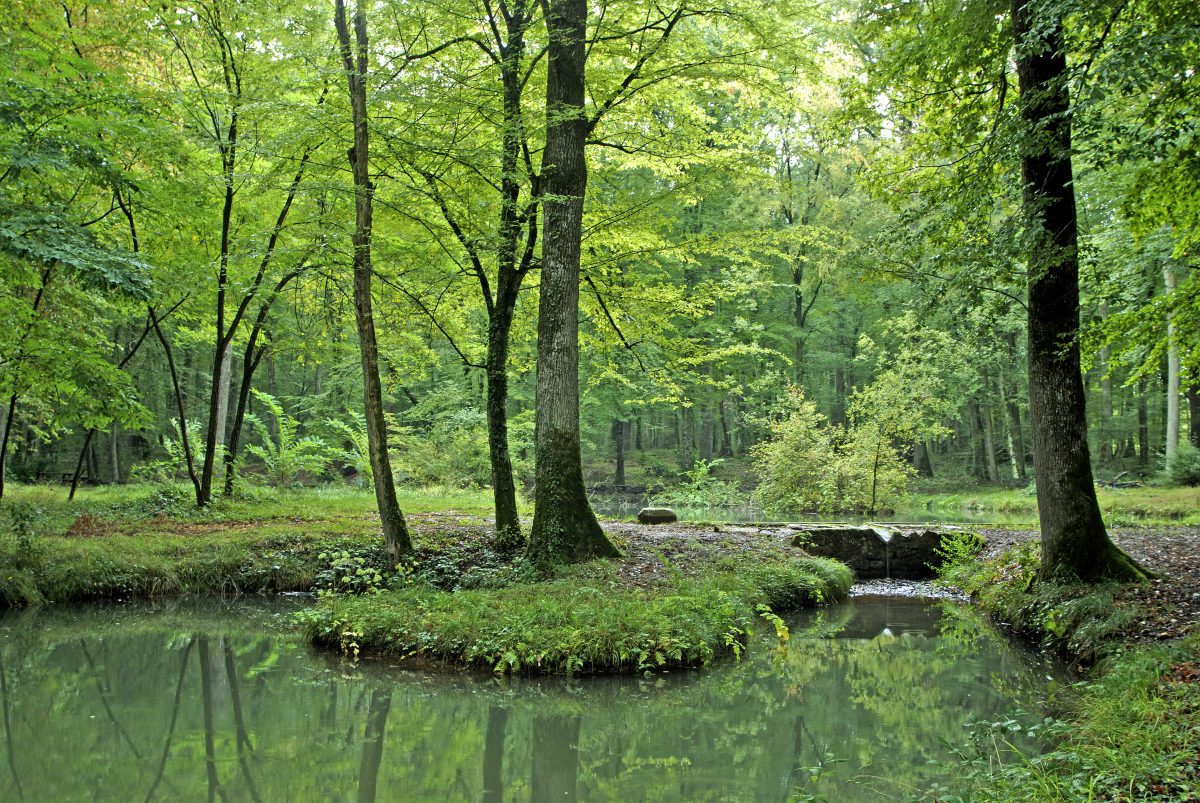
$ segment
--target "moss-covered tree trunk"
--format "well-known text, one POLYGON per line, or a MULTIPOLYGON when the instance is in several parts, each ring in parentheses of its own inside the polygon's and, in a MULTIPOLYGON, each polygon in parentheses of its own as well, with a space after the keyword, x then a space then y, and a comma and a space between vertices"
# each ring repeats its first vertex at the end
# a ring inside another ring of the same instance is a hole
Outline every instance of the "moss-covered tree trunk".
MULTIPOLYGON (((529 270, 537 237, 536 206, 531 206, 526 229, 520 205, 521 184, 518 178, 518 166, 526 140, 521 100, 526 29, 530 21, 530 9, 527 0, 515 0, 503 17, 509 40, 503 45, 500 69, 503 92, 503 116, 501 158, 501 202, 495 301, 491 301, 486 285, 483 290, 489 313, 488 349, 486 358, 487 396, 486 410, 489 440, 489 453, 494 499, 496 542, 500 547, 516 547, 522 543, 513 472, 508 440, 507 415, 508 376, 507 359, 516 303, 524 278, 529 270), (522 247, 522 231, 527 235, 522 247)), ((536 196, 537 187, 532 186, 529 194, 536 196)))
POLYGON ((578 312, 583 201, 587 178, 584 150, 587 127, 584 106, 585 27, 587 8, 584 0, 556 0, 545 7, 548 33, 547 130, 543 164, 543 254, 540 289, 536 389, 535 514, 529 541, 529 555, 536 565, 545 566, 617 554, 592 512, 583 482, 580 448, 578 370, 578 312))
POLYGON ((409 533, 396 496, 389 454, 372 305, 371 235, 372 231, 372 186, 369 174, 369 161, 366 92, 365 84, 368 61, 368 45, 365 16, 361 3, 357 6, 354 20, 355 44, 351 45, 344 0, 336 0, 335 22, 343 64, 347 77, 353 118, 354 144, 349 154, 355 188, 356 225, 353 237, 354 302, 364 381, 364 409, 367 428, 369 455, 385 544, 391 554, 398 558, 412 549, 409 533))
POLYGON ((1040 0, 1012 0, 1022 119, 1025 127, 1022 142, 1023 205, 1032 240, 1028 266, 1028 361, 1030 408, 1042 548, 1042 580, 1141 580, 1148 575, 1109 540, 1096 497, 1087 440, 1084 391, 1080 367, 1078 263, 1076 213, 1072 179, 1070 112, 1061 20, 1040 0))

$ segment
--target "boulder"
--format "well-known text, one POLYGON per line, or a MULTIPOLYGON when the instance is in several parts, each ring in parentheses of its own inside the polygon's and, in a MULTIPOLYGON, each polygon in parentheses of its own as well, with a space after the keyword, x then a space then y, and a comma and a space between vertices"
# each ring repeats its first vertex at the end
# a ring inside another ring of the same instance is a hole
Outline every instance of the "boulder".
POLYGON ((648 507, 640 510, 637 516, 639 522, 643 524, 665 524, 677 522, 678 518, 673 509, 665 508, 648 507))

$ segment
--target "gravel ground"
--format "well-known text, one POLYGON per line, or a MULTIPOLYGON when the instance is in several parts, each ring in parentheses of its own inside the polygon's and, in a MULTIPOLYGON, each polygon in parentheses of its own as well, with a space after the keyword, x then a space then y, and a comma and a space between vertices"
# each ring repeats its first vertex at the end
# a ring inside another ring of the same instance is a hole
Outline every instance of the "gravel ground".
MULTIPOLYGON (((1129 588, 1122 598, 1136 602, 1145 608, 1147 614, 1128 635, 1140 642, 1178 638, 1200 622, 1200 527, 1140 527, 1136 528, 1114 528, 1109 532, 1116 544, 1142 565, 1163 576, 1144 586, 1129 588)), ((985 530, 988 554, 995 555, 1020 541, 1034 540, 1038 537, 1037 531, 985 530)))

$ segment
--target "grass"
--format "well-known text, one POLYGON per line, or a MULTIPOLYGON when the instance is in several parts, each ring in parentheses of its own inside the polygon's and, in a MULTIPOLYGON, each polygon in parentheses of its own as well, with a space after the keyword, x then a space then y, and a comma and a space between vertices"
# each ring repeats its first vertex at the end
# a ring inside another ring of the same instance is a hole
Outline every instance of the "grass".
MULTIPOLYGON (((1200 488, 1142 486, 1137 488, 1112 489, 1101 487, 1097 489, 1097 496, 1107 523, 1114 526, 1166 525, 1200 526, 1200 488)), ((972 516, 987 514, 999 524, 1037 526, 1037 502, 1032 490, 983 487, 945 491, 927 487, 908 496, 903 506, 907 510, 925 511, 952 517, 957 514, 972 516)))
MULTIPOLYGON (((254 592, 312 589, 330 563, 320 555, 336 550, 377 551, 381 540, 373 493, 349 488, 313 489, 294 491, 260 491, 236 500, 218 499, 209 509, 197 510, 184 487, 140 485, 83 489, 72 502, 58 486, 17 486, 8 489, 0 513, 0 606, 195 593, 254 592), (17 532, 5 511, 21 511, 26 532, 17 532)), ((419 545, 424 514, 477 516, 491 510, 491 498, 486 492, 436 488, 403 491, 400 502, 413 516, 419 545)))
POLYGON ((616 578, 613 562, 595 562, 572 568, 548 581, 517 583, 500 588, 447 591, 423 584, 377 594, 326 597, 317 609, 302 616, 306 635, 315 642, 356 656, 360 651, 421 657, 507 672, 582 673, 635 671, 706 664, 722 655, 740 655, 757 612, 773 626, 783 627, 774 613, 843 598, 852 580, 848 568, 829 560, 801 558, 777 558, 736 566, 727 559, 709 564, 687 577, 680 573, 649 590, 634 588, 616 578))
POLYGON ((1068 801, 1083 800, 1194 800, 1200 798, 1200 766, 1195 758, 1200 733, 1200 667, 1194 662, 1200 645, 1200 631, 1174 643, 1149 645, 1126 641, 1122 633, 1141 616, 1135 604, 1122 601, 1120 585, 1072 586, 1031 583, 1038 567, 1034 545, 1022 545, 993 561, 979 562, 962 555, 943 570, 943 577, 969 593, 988 614, 1047 647, 1074 659, 1079 667, 1091 666, 1084 680, 1068 688, 1054 703, 1061 709, 1060 719, 1038 726, 1054 747, 1044 755, 1014 759, 1005 732, 1016 727, 1011 721, 977 728, 972 748, 964 753, 956 795, 948 797, 936 790, 928 795, 931 799, 995 801, 1020 800, 1068 801))

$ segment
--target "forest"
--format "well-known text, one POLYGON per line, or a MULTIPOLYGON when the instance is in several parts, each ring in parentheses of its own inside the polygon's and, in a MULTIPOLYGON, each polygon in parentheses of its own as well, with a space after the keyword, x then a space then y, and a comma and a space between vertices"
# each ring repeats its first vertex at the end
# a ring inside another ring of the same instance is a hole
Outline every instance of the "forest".
MULTIPOLYGON (((713 0, 331 0, 11 1, 0 19, 0 608, 234 592, 317 593, 315 606, 292 614, 306 640, 352 663, 362 654, 417 656, 514 675, 665 671, 752 650, 754 623, 787 645, 792 611, 856 598, 851 571, 794 534, 807 522, 881 523, 889 580, 897 527, 935 527, 939 578, 987 614, 1020 630, 1099 684, 1071 703, 1078 750, 1048 769, 1035 761, 969 777, 978 798, 914 777, 925 799, 1074 799, 1079 783, 1108 784, 1116 799, 1188 799, 1200 781, 1180 758, 1179 731, 1115 757, 1094 746, 1196 693, 1192 674, 1120 717, 1104 701, 1190 664, 1200 615, 1200 363, 1200 12, 1190 0, 713 0), (661 537, 630 520, 641 506, 674 509, 661 537)), ((588 769, 539 776, 535 717, 530 789, 483 761, 483 799, 606 799, 668 792, 604 786, 588 769)), ((245 789, 218 781, 208 685, 204 686, 205 772, 175 794, 257 800, 239 708, 235 741, 245 789)), ((363 752, 358 799, 374 799, 387 711, 372 686, 363 752)), ((794 761, 816 761, 778 799, 859 799, 841 787, 820 795, 826 752, 802 759, 798 723, 794 761)), ((24 794, 4 687, 11 790, 24 794)), ((679 769, 686 800, 725 794, 679 769)), ((932 626, 968 639, 960 613, 941 612, 932 626)), ((566 737, 579 741, 579 712, 564 702, 566 737)), ((498 701, 478 737, 493 753, 498 701)), ((262 640, 239 655, 292 649, 262 640)))

